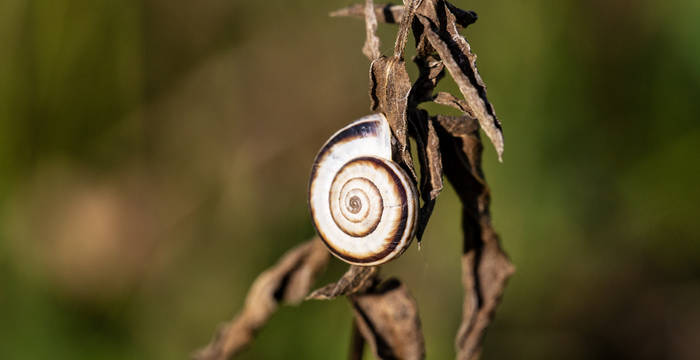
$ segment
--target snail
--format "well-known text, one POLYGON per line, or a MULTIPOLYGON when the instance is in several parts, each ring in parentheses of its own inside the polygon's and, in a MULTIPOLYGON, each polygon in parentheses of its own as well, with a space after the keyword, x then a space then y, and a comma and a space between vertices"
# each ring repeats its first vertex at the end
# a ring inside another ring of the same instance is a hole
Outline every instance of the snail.
POLYGON ((402 254, 409 246, 415 233, 417 219, 418 199, 415 185, 409 176, 392 158, 392 134, 387 120, 383 114, 374 114, 359 119, 338 131, 323 145, 313 164, 309 186, 309 203, 313 222, 321 238, 332 254, 350 264, 368 266, 381 264, 391 260, 402 254))

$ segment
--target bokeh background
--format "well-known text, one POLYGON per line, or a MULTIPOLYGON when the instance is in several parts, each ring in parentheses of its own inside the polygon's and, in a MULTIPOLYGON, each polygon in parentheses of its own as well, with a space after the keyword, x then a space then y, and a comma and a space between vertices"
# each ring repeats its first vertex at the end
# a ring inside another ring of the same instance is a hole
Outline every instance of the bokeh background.
MULTIPOLYGON (((353 3, 349 0, 333 1, 2 0, 0 10, 0 359, 182 359, 209 341, 218 324, 236 314, 254 277, 291 247, 314 235, 306 204, 306 188, 311 162, 320 145, 337 129, 368 112, 368 63, 360 52, 365 32, 360 20, 328 18, 327 12, 353 3)), ((493 192, 493 221, 516 268, 485 344, 483 359, 697 359, 700 340, 699 144, 700 133, 700 2, 692 0, 457 1, 457 6, 477 11, 480 20, 464 32, 479 57, 479 68, 506 133, 505 162, 498 164, 492 146, 486 145, 484 167, 493 192)), ((453 358, 453 340, 461 314, 459 202, 449 185, 441 194, 420 251, 415 246, 383 271, 408 283, 421 309, 429 360, 453 358)), ((242 359, 344 359, 350 338, 351 310, 343 299, 280 309, 242 359)), ((395 26, 379 26, 385 54, 391 52, 395 26)), ((346 267, 333 259, 319 285, 337 278, 346 267)), ((455 84, 446 79, 440 89, 457 93, 455 84)), ((429 105, 429 111, 451 111, 429 105)))

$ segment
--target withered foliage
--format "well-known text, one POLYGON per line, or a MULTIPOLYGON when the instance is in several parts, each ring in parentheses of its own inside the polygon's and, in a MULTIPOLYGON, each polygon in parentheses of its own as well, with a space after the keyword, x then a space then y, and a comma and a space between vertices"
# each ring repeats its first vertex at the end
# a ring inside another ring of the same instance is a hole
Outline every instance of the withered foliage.
POLYGON ((229 359, 242 350, 253 340, 256 333, 267 321, 281 303, 294 304, 301 302, 309 291, 319 271, 324 268, 329 258, 329 254, 325 246, 319 238, 315 238, 288 251, 279 261, 276 265, 265 271, 258 276, 251 287, 246 298, 244 308, 234 319, 220 327, 211 343, 194 354, 195 359, 229 359))
POLYGON ((371 348, 376 357, 382 359, 422 359, 425 355, 425 349, 417 305, 407 288, 398 279, 389 279, 363 293, 350 296, 350 300, 352 304, 358 329, 371 348))
POLYGON ((312 292, 307 298, 307 300, 328 300, 333 299, 339 296, 346 296, 364 292, 376 284, 378 278, 379 266, 370 266, 368 267, 352 265, 346 273, 336 282, 325 286, 312 292))
MULTIPOLYGON (((403 5, 375 5, 372 0, 333 12, 331 16, 364 17, 366 26, 366 40, 362 52, 371 60, 369 93, 372 111, 382 113, 387 117, 396 141, 395 160, 414 177, 422 202, 419 214, 417 236, 420 241, 443 185, 443 173, 454 187, 462 203, 463 249, 462 257, 463 317, 455 342, 458 359, 477 359, 480 355, 482 339, 498 305, 507 280, 515 270, 500 245, 500 241, 491 224, 489 209, 490 191, 483 174, 481 164, 483 146, 479 134, 479 128, 488 136, 501 159, 504 145, 501 125, 486 95, 486 88, 476 68, 476 59, 466 39, 458 32, 477 20, 475 12, 461 10, 444 0, 405 0, 403 5), (382 55, 376 31, 378 22, 400 24, 394 49, 390 56, 382 55), (410 31, 415 36, 416 54, 413 60, 419 70, 419 77, 411 84, 406 68, 404 51, 410 31), (462 112, 462 116, 431 115, 417 106, 427 101, 455 108, 462 112), (463 98, 444 92, 435 93, 435 88, 446 71, 456 81, 463 98), (417 178, 409 146, 409 137, 415 140, 421 177, 417 178)), ((280 303, 297 303, 302 300, 328 300, 344 295, 351 303, 355 316, 350 358, 361 359, 364 343, 369 344, 375 356, 384 359, 421 359, 425 357, 425 347, 416 303, 405 286, 397 279, 381 280, 378 267, 352 266, 338 281, 316 290, 306 297, 319 269, 327 262, 328 254, 317 238, 288 252, 279 263, 259 276, 251 287, 243 311, 229 323, 223 326, 209 345, 194 356, 198 359, 229 359, 251 342, 256 331, 261 328, 280 303)))
POLYGON ((481 167, 482 146, 478 132, 479 126, 476 120, 466 115, 459 117, 439 115, 432 118, 436 125, 441 143, 440 147, 443 155, 444 173, 455 189, 463 205, 462 224, 464 233, 462 263, 462 279, 464 292, 462 321, 456 339, 457 359, 474 359, 479 356, 481 340, 499 302, 507 279, 515 270, 500 246, 500 241, 491 224, 489 211, 490 195, 481 167))

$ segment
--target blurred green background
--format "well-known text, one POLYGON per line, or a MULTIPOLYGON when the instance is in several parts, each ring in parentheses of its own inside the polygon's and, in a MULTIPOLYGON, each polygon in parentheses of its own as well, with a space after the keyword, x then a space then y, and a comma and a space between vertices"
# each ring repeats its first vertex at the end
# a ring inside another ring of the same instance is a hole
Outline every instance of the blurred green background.
MULTIPOLYGON (((360 51, 365 35, 361 20, 327 18, 327 13, 352 1, 130 0, 2 0, 0 4, 0 359, 182 359, 209 341, 217 325, 236 314, 254 277, 291 247, 314 235, 306 205, 306 188, 311 162, 321 144, 337 129, 368 112, 368 63, 360 51)), ((700 2, 694 0, 478 1, 456 1, 456 6, 477 11, 480 20, 464 32, 479 57, 479 68, 506 133, 505 163, 498 164, 491 146, 486 147, 484 166, 493 194, 493 220, 516 269, 486 340, 483 359, 697 359, 700 336, 699 148, 700 136, 700 2)), ((407 282, 420 306, 429 359, 450 359, 461 312, 459 203, 450 187, 442 192, 420 251, 415 246, 383 271, 407 282)), ((345 359, 350 337, 350 308, 343 299, 280 309, 242 359, 345 359)), ((380 26, 383 53, 391 53, 395 26, 380 26)), ((346 267, 334 259, 319 284, 336 279, 346 267)), ((441 89, 457 93, 456 85, 447 79, 441 89)))

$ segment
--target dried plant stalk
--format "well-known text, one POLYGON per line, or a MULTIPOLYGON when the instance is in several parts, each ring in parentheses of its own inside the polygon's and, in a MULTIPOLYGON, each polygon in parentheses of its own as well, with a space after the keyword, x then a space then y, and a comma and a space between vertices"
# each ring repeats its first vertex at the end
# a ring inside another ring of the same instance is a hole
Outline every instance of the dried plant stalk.
MULTIPOLYGON (((454 187, 462 203, 463 251, 461 256, 464 293, 462 321, 455 342, 458 359, 470 360, 479 358, 484 333, 491 321, 508 279, 514 271, 491 224, 490 211, 490 191, 483 174, 481 163, 483 146, 479 134, 481 128, 495 146, 500 160, 503 150, 503 137, 501 125, 490 102, 486 99, 486 88, 476 68, 476 58, 466 40, 458 31, 477 21, 476 13, 462 10, 443 0, 404 0, 405 5, 375 5, 372 0, 366 0, 365 5, 355 5, 333 12, 331 16, 364 17, 366 26, 366 39, 362 52, 371 60, 369 92, 372 110, 385 114, 396 140, 394 160, 412 175, 423 203, 419 210, 417 237, 421 239, 443 185, 443 173, 454 187), (392 57, 382 56, 376 30, 378 22, 400 23, 392 57), (419 70, 419 77, 411 84, 403 57, 409 31, 415 36, 417 53, 413 60, 419 70), (432 102, 458 109, 464 116, 431 115, 417 106, 424 102, 432 102), (445 68, 455 80, 464 98, 443 92, 434 93, 436 86, 445 74, 445 68), (421 178, 417 178, 409 148, 409 136, 416 141, 421 178)), ((375 356, 384 359, 424 359, 425 349, 417 305, 407 288, 396 278, 381 282, 378 266, 369 267, 353 266, 337 281, 314 291, 306 296, 317 273, 327 261, 329 255, 318 238, 289 251, 273 268, 260 275, 251 288, 243 311, 232 321, 221 329, 210 345, 196 354, 197 359, 226 359, 237 353, 251 341, 280 303, 297 303, 302 300, 330 300, 343 295, 349 299, 355 315, 350 359, 361 359, 365 341, 370 346, 375 356)))
MULTIPOLYGON (((400 23, 403 15, 403 5, 396 5, 389 4, 385 5, 373 5, 375 16, 379 22, 386 23, 400 23)), ((347 17, 366 18, 366 7, 362 5, 358 4, 334 11, 330 13, 330 17, 347 17)))
POLYGON ((377 24, 377 19, 374 10, 373 1, 367 0, 364 9, 364 15, 366 26, 366 40, 362 50, 365 55, 372 61, 380 57, 381 55, 379 48, 380 46, 380 42, 379 38, 376 34, 377 24))
POLYGON ((312 292, 307 298, 307 300, 330 300, 340 296, 352 295, 364 292, 376 284, 378 280, 379 266, 371 266, 369 267, 352 265, 346 273, 336 282, 325 286, 312 292))

